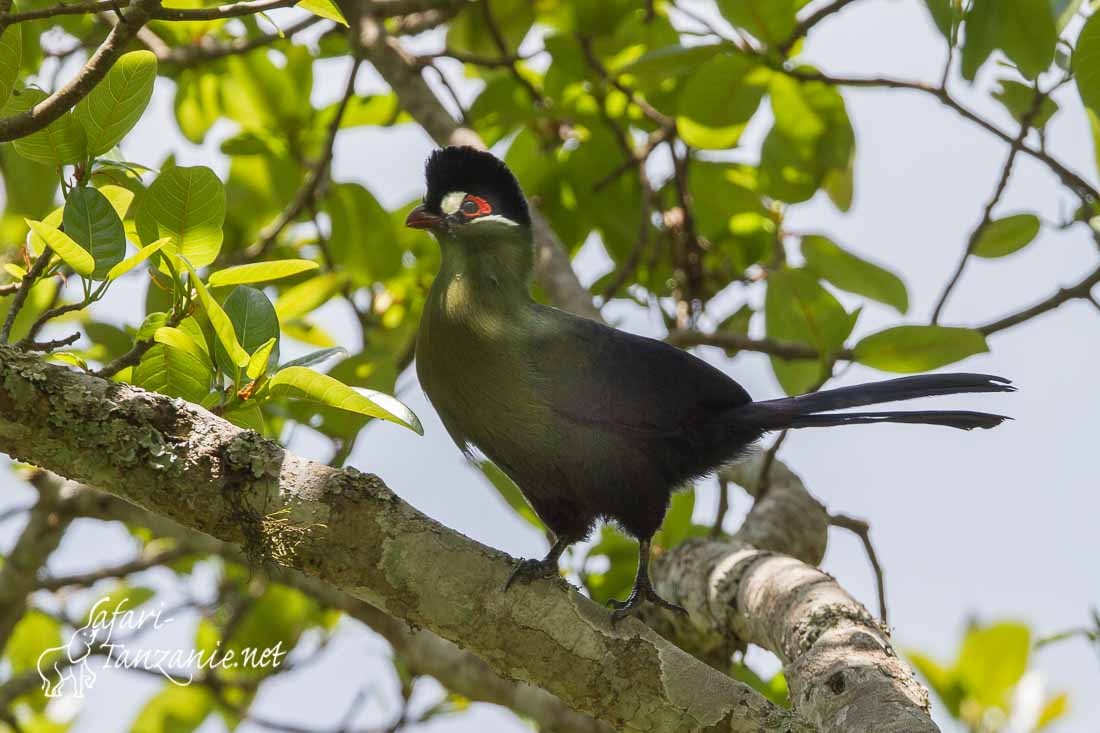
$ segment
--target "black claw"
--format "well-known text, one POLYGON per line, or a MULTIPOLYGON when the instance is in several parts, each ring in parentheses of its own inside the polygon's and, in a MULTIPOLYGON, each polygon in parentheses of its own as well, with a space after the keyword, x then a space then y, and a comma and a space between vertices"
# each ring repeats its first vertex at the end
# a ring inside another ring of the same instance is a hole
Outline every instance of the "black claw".
POLYGON ((637 614, 645 602, 650 602, 659 607, 686 615, 690 614, 682 607, 665 600, 649 585, 640 585, 636 584, 631 593, 625 601, 609 600, 607 604, 615 609, 610 616, 613 627, 622 619, 637 614))
POLYGON ((517 581, 529 582, 536 579, 555 576, 559 573, 556 563, 552 564, 544 560, 524 559, 517 563, 505 584, 504 591, 506 591, 517 581))

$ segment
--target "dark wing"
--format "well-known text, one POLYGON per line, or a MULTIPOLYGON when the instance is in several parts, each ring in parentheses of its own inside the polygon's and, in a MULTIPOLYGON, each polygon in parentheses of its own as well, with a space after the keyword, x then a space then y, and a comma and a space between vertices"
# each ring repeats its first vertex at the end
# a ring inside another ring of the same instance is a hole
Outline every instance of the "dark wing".
POLYGON ((739 384, 714 367, 684 351, 660 341, 628 333, 551 308, 539 307, 542 326, 534 340, 530 357, 540 381, 539 389, 555 412, 575 422, 654 435, 669 435, 681 432, 685 426, 699 425, 732 408, 751 402, 751 397, 739 384))

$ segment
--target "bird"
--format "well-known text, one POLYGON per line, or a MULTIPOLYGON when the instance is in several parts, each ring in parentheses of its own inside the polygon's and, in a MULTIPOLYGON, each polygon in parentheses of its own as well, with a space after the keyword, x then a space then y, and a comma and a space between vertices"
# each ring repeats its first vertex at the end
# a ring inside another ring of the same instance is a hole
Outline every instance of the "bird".
POLYGON ((465 146, 450 146, 432 151, 425 164, 426 192, 422 202, 408 213, 405 226, 430 232, 440 244, 441 263, 424 305, 415 346, 416 371, 421 385, 451 438, 468 457, 477 449, 511 479, 552 534, 552 547, 544 558, 518 561, 504 588, 543 577, 559 577, 558 560, 567 547, 588 537, 598 521, 613 521, 638 541, 638 564, 633 587, 626 600, 611 600, 613 623, 638 612, 646 602, 673 611, 685 611, 656 593, 649 572, 652 538, 662 524, 673 491, 743 456, 768 431, 880 423, 918 423, 963 429, 992 428, 1010 418, 989 413, 947 410, 841 412, 837 410, 938 395, 1015 391, 1009 380, 997 376, 963 373, 917 375, 757 402, 727 374, 684 350, 537 302, 529 291, 534 262, 532 219, 522 187, 504 162, 488 152, 465 146))

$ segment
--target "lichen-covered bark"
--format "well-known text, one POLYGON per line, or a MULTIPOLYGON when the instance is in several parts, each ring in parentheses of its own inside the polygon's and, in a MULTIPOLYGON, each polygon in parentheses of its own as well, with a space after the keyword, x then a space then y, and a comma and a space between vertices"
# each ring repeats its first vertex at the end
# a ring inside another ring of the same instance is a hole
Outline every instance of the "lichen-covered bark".
POLYGON ((699 662, 643 624, 630 620, 612 628, 608 612, 561 583, 545 581, 500 592, 513 563, 509 557, 439 525, 401 500, 377 477, 350 469, 339 470, 289 454, 277 445, 190 404, 46 363, 9 347, 0 347, 0 451, 119 496, 189 527, 244 546, 248 552, 321 579, 387 612, 472 650, 502 676, 543 687, 571 706, 624 730, 667 731, 806 731, 811 729, 749 689, 699 662))
POLYGON ((658 592, 689 610, 689 618, 663 630, 683 646, 706 656, 752 643, 774 652, 783 663, 793 705, 802 717, 822 731, 841 733, 914 733, 939 730, 931 720, 927 692, 891 648, 888 632, 830 576, 814 567, 823 557, 829 519, 822 506, 808 494, 799 478, 779 462, 772 463, 766 494, 757 489, 763 456, 728 469, 724 477, 748 488, 758 499, 742 528, 728 541, 689 540, 659 558, 654 571, 658 592))

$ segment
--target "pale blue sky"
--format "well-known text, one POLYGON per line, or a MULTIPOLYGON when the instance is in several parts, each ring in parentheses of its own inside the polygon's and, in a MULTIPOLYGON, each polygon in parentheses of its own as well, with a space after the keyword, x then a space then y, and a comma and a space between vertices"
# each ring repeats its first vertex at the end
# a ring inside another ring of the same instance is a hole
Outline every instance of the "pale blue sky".
MULTIPOLYGON (((1099 407, 1100 314, 1084 303, 1072 303, 1022 327, 991 337, 992 352, 957 366, 1011 377, 1021 389, 1017 394, 943 399, 936 404, 1005 412, 1017 420, 995 431, 967 433, 912 426, 872 426, 792 433, 781 455, 831 510, 869 518, 886 577, 895 644, 948 659, 968 618, 1025 620, 1043 634, 1086 623, 1088 607, 1100 603, 1098 516, 1095 413, 1099 407)), ((792 229, 828 233, 845 246, 905 274, 911 292, 910 322, 925 322, 998 176, 1007 147, 925 95, 847 89, 846 97, 858 142, 855 204, 846 216, 821 199, 794 209, 792 229)), ((478 540, 521 556, 541 555, 545 541, 496 497, 450 442, 410 371, 400 380, 401 396, 425 423, 424 438, 387 424, 373 425, 361 436, 350 463, 379 475, 420 510, 478 540)), ((830 72, 936 80, 946 52, 920 1, 864 0, 813 31, 806 57, 830 72)), ((945 313, 945 323, 978 324, 1044 297, 1094 268, 1098 254, 1085 232, 1046 232, 1026 251, 1003 260, 973 262, 945 313)), ((382 724, 396 697, 381 661, 386 646, 374 636, 349 626, 319 664, 300 676, 274 683, 258 703, 261 712, 320 727, 337 722, 358 687, 371 684, 379 693, 362 713, 362 724, 382 724)), ((421 193, 421 162, 433 145, 417 128, 348 131, 339 137, 334 164, 335 178, 363 182, 388 206, 401 204, 421 193)), ((1036 663, 1049 689, 1070 691, 1072 714, 1060 731, 1078 730, 1100 718, 1100 659, 1084 643, 1070 642, 1040 652, 1036 663)), ((123 146, 129 158, 154 164, 173 149, 183 162, 210 164, 225 173, 216 145, 229 127, 199 149, 181 140, 171 119, 171 84, 161 79, 147 118, 123 146)), ((157 685, 136 675, 102 675, 77 733, 116 729, 157 685)), ((1048 126, 1050 147, 1067 165, 1096 182, 1092 146, 1075 90, 1068 86, 1056 96, 1063 109, 1048 126)), ((1073 202, 1044 169, 1023 157, 999 212, 1034 211, 1057 221, 1073 202)), ((125 556, 124 533, 87 524, 72 531, 51 565, 60 570, 86 569, 125 556)), ((873 610, 875 588, 862 548, 853 536, 834 531, 824 568, 873 610)), ((762 399, 780 395, 765 359, 751 354, 729 361, 716 352, 704 354, 762 399)), ((466 716, 439 721, 416 730, 526 730, 513 717, 484 705, 466 716)), ((988 95, 994 65, 987 65, 973 88, 954 81, 954 93, 969 106, 1007 128, 1007 115, 988 95)), ((347 73, 343 61, 328 61, 317 75, 316 102, 335 99, 347 73)), ((897 320, 892 311, 869 304, 857 325, 856 338, 897 320)), ((582 279, 589 283, 608 267, 597 244, 586 248, 577 262, 582 279)), ((617 307, 607 314, 633 331, 657 333, 655 319, 617 307)), ((299 452, 327 459, 328 446, 302 430, 291 444, 299 452)), ((325 307, 326 325, 352 336, 349 314, 336 304, 325 307)), ((714 486, 700 486, 696 519, 707 523, 713 516, 714 486)), ((138 294, 119 293, 105 308, 123 318, 138 294)), ((836 382, 848 384, 887 376, 856 366, 836 382)), ((2 473, 1 505, 28 495, 2 473)), ((737 493, 729 527, 734 528, 748 500, 737 493)), ((382 88, 372 72, 361 75, 361 92, 382 88)), ((17 527, 0 524, 0 541, 9 546, 17 527)), ((745 139, 749 149, 765 126, 755 123, 745 139)), ((937 718, 945 730, 954 730, 941 712, 937 718)), ((221 730, 214 721, 202 730, 221 730)))

